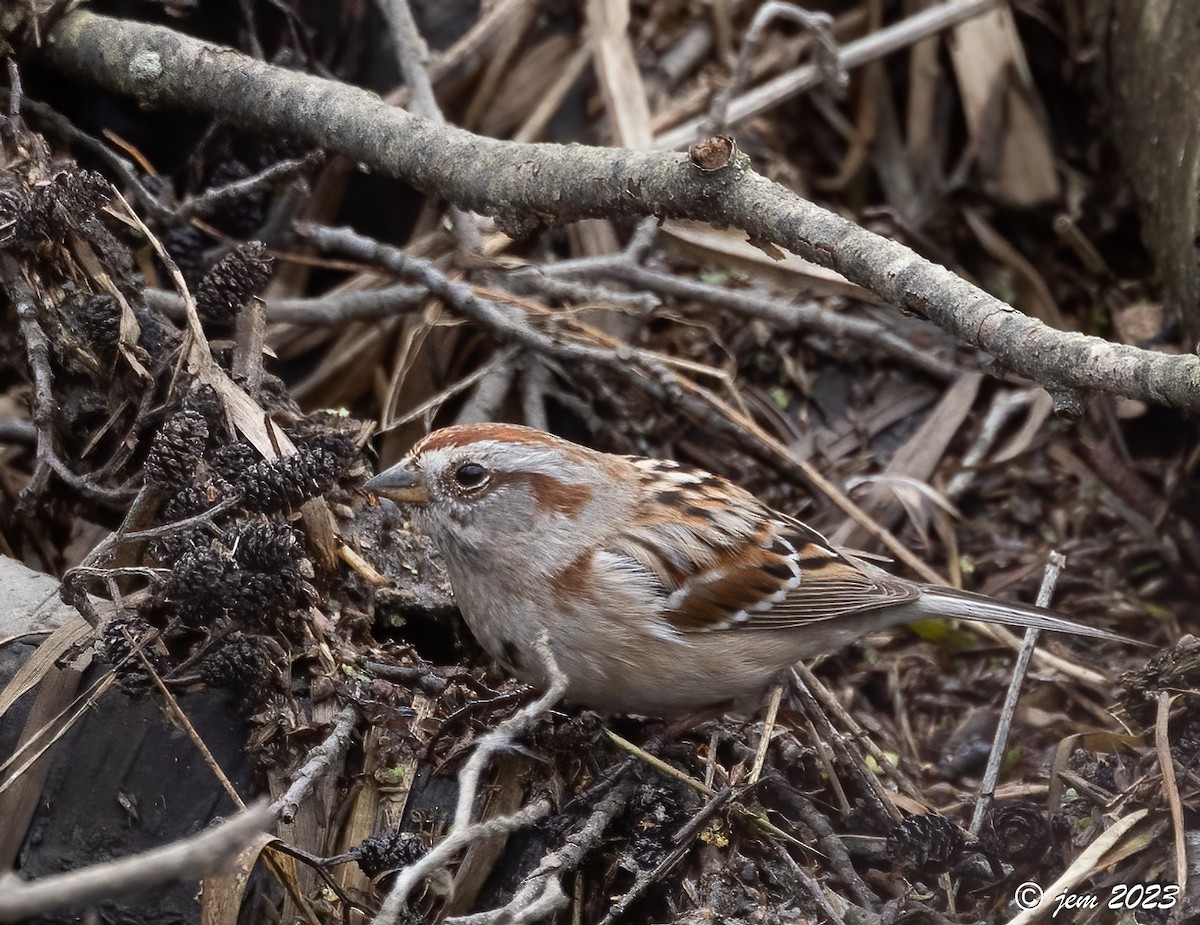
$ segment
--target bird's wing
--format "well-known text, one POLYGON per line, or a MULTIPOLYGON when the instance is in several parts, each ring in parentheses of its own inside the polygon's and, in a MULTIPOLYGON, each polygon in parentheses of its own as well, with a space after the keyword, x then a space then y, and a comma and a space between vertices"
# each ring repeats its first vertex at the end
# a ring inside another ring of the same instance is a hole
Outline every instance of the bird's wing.
POLYGON ((657 584, 662 599, 659 617, 680 633, 730 629, 735 627, 780 629, 881 609, 917 599, 920 587, 840 553, 818 533, 797 520, 772 511, 744 490, 710 473, 656 462, 652 474, 656 485, 668 484, 609 543, 604 553, 647 573, 657 584))

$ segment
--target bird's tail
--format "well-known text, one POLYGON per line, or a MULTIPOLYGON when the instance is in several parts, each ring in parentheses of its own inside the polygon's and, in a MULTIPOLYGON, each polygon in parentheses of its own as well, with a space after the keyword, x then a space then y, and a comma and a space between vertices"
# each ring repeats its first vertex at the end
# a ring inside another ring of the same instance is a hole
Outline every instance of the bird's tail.
POLYGON ((925 617, 962 618, 1089 637, 1140 646, 1149 644, 1110 631, 1068 620, 1040 607, 993 600, 981 595, 958 590, 923 587, 915 608, 925 617))

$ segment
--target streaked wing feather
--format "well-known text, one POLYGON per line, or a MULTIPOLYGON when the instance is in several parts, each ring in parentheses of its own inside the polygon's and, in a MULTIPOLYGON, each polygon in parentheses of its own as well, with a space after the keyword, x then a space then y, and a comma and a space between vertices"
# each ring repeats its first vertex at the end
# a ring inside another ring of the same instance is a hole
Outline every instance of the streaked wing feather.
POLYGON ((659 616, 676 631, 686 633, 744 628, 784 629, 893 606, 916 598, 918 587, 839 553, 824 537, 801 522, 769 510, 750 494, 718 477, 674 465, 655 462, 640 466, 655 483, 678 482, 678 488, 658 491, 652 503, 614 541, 609 552, 639 563, 660 587, 664 606, 659 616), (694 489, 702 480, 715 484, 716 492, 698 495, 694 489))
POLYGON ((822 581, 819 587, 804 586, 790 593, 785 601, 760 618, 753 619, 750 625, 766 628, 784 628, 890 607, 916 598, 917 594, 908 584, 888 581, 868 580, 864 581, 828 583, 822 581))
MULTIPOLYGON (((714 573, 721 576, 717 581, 688 583, 678 608, 666 618, 683 630, 716 629, 738 626, 763 629, 785 629, 889 607, 914 599, 919 592, 908 582, 864 570, 827 547, 821 547, 828 558, 825 565, 817 569, 801 567, 798 585, 785 589, 785 582, 774 579, 773 587, 761 587, 762 571, 752 583, 744 578, 741 568, 717 568, 714 573), (691 618, 702 613, 704 620, 691 618)), ((801 559, 816 554, 815 547, 811 543, 799 550, 801 559)))

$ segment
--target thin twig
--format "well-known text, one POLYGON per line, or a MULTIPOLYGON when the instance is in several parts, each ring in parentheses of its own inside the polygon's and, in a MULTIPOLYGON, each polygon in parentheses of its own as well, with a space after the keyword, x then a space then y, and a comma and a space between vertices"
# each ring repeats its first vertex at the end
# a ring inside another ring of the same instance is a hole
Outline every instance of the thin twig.
MULTIPOLYGON (((334 327, 354 321, 375 321, 406 313, 415 309, 428 294, 423 288, 404 284, 398 284, 375 290, 336 293, 310 298, 268 298, 264 302, 267 322, 316 327, 334 327)), ((184 307, 182 299, 173 293, 155 289, 146 289, 143 294, 147 307, 160 311, 175 320, 184 319, 184 307)))
POLYGON ((218 516, 235 507, 240 503, 242 496, 240 492, 234 491, 215 505, 201 513, 154 527, 123 534, 119 531, 113 534, 114 539, 121 542, 133 542, 191 531, 194 527, 213 522, 218 516))
POLYGON ((884 753, 871 736, 820 679, 802 662, 793 667, 797 676, 803 683, 803 694, 810 694, 821 707, 840 722, 857 743, 861 743, 870 757, 874 759, 881 771, 893 779, 901 790, 918 801, 923 798, 922 790, 899 766, 897 762, 884 753))
MULTIPOLYGON (((460 408, 455 418, 455 424, 463 424, 493 421, 499 417, 505 401, 511 392, 517 376, 517 362, 500 364, 491 363, 484 367, 486 374, 478 378, 477 383, 460 408)), ((520 354, 513 354, 515 360, 520 354)))
POLYGON ((451 833, 441 842, 416 862, 400 871, 375 920, 374 925, 391 925, 398 921, 412 891, 432 873, 447 866, 462 848, 472 841, 513 831, 545 815, 550 805, 544 800, 533 803, 512 814, 472 825, 471 821, 484 769, 495 753, 511 746, 513 742, 563 698, 567 688, 567 679, 559 669, 551 648, 548 634, 543 631, 535 647, 548 682, 546 692, 538 700, 521 710, 479 739, 471 756, 459 775, 459 790, 451 833))
POLYGON ((606 728, 605 733, 612 742, 620 748, 628 752, 659 772, 690 787, 703 796, 711 798, 716 792, 713 788, 671 765, 627 739, 606 728))
POLYGON ((728 127, 727 116, 730 101, 745 83, 750 61, 756 57, 759 45, 767 27, 776 19, 787 19, 797 23, 811 33, 815 51, 813 64, 820 70, 826 90, 836 93, 844 89, 848 79, 833 33, 834 18, 826 13, 807 11, 793 4, 774 0, 770 0, 759 7, 745 32, 733 73, 725 88, 713 98, 702 134, 725 131, 728 127))
MULTIPOLYGON (((830 895, 836 895, 826 886, 819 882, 801 866, 791 854, 776 846, 776 854, 790 869, 792 873, 804 886, 820 910, 824 913, 831 923, 849 922, 849 916, 836 910, 830 900, 830 895)), ((877 925, 884 920, 875 912, 860 908, 858 921, 865 924, 877 925)), ((842 898, 843 904, 848 901, 842 898)))
POLYGON ((708 801, 673 838, 674 846, 653 868, 640 872, 634 883, 607 912, 599 925, 609 925, 621 918, 629 907, 644 895, 649 887, 660 882, 667 873, 686 856, 693 842, 699 835, 712 817, 733 797, 734 789, 727 785, 721 791, 714 793, 708 801))
POLYGON ((19 418, 9 418, 0 421, 0 443, 35 446, 38 438, 38 431, 35 425, 30 421, 19 418))
MULTIPOLYGON (((873 320, 829 311, 812 302, 785 301, 760 295, 750 291, 739 291, 686 279, 638 265, 622 255, 572 261, 546 267, 541 273, 618 279, 640 289, 648 289, 661 295, 697 301, 727 309, 741 315, 764 321, 781 330, 813 331, 830 337, 858 340, 937 378, 948 381, 959 377, 963 370, 956 364, 942 359, 927 349, 920 349, 885 326, 873 320)), ((537 270, 523 269, 517 275, 533 274, 537 270)))
POLYGON ((373 925, 394 925, 399 922, 409 896, 419 883, 450 863, 459 851, 476 841, 510 833, 533 823, 547 815, 551 807, 549 801, 543 799, 524 806, 517 812, 454 830, 433 849, 416 862, 401 870, 390 892, 373 921, 373 925))
POLYGON ((89 689, 80 694, 37 730, 0 763, 0 775, 13 766, 12 773, 0 782, 0 793, 6 792, 46 754, 50 748, 61 740, 87 712, 91 711, 104 693, 108 691, 115 681, 114 674, 106 673, 89 689), (21 765, 16 763, 27 755, 29 756, 21 765))
POLYGON ((373 676, 415 687, 426 693, 436 696, 444 692, 449 683, 447 679, 436 673, 432 666, 425 664, 415 666, 395 665, 369 659, 364 659, 359 662, 359 668, 373 676))
MULTIPOLYGON (((845 45, 839 51, 838 62, 843 70, 851 70, 884 57, 997 7, 1001 0, 948 0, 845 45)), ((731 100, 725 111, 724 120, 728 126, 735 126, 823 83, 826 73, 818 63, 808 63, 788 71, 731 100)), ((655 137, 655 144, 664 148, 680 148, 692 143, 703 130, 708 115, 691 119, 655 137)))
POLYGON ((794 789, 786 789, 783 794, 795 810, 801 823, 808 828, 817 839, 814 849, 819 851, 827 858, 831 869, 845 883, 858 904, 872 910, 879 908, 880 899, 859 875, 854 866, 840 836, 836 833, 826 817, 807 796, 794 789))
POLYGON ((54 394, 54 383, 49 340, 39 321, 36 296, 23 281, 20 267, 11 255, 0 255, 0 269, 3 285, 8 289, 11 301, 15 304, 19 331, 24 342, 26 357, 33 375, 33 423, 37 430, 36 460, 34 476, 21 492, 22 499, 39 498, 49 470, 82 495, 110 504, 126 505, 136 493, 127 489, 107 487, 87 477, 76 474, 59 458, 55 444, 55 409, 59 406, 54 394))
MULTIPOLYGON (((221 767, 215 756, 178 702, 174 694, 167 688, 154 665, 147 655, 143 645, 135 648, 134 652, 153 683, 163 697, 166 704, 166 711, 173 721, 180 725, 194 745, 233 804, 240 809, 244 809, 246 805, 232 782, 221 767)), ((125 633, 127 640, 132 643, 132 639, 125 633)))
POLYGON ((493 910, 449 919, 446 925, 515 925, 519 923, 544 921, 551 918, 567 905, 567 897, 561 886, 562 877, 578 869, 587 854, 598 846, 615 818, 623 812, 636 785, 636 780, 629 779, 621 783, 595 805, 594 810, 580 829, 569 837, 563 846, 545 855, 536 869, 527 876, 508 904, 493 910))
POLYGON ((771 688, 768 699, 767 708, 762 725, 760 739, 753 764, 748 779, 748 783, 751 787, 758 782, 767 756, 783 692, 783 685, 777 684, 771 688))
POLYGON ((421 35, 407 0, 380 0, 380 8, 391 28, 399 68, 408 90, 411 109, 422 117, 440 122, 445 121, 435 95, 427 69, 430 57, 428 46, 421 35))
MULTIPOLYGON (((613 743, 661 773, 688 786, 706 798, 712 798, 717 792, 714 788, 665 762, 644 749, 606 728, 605 733, 613 743)), ((784 831, 763 816, 755 814, 740 806, 735 808, 740 816, 753 827, 782 841, 800 848, 807 847, 794 836, 784 831)))
MULTIPOLYGON (((381 8, 391 27, 400 69, 409 92, 413 111, 422 117, 438 123, 444 123, 445 119, 438 104, 427 69, 429 50, 418 28, 407 0, 381 0, 381 8)), ((478 227, 468 214, 452 204, 449 210, 451 222, 460 251, 474 253, 481 250, 481 238, 478 227)))
POLYGON ((300 158, 283 160, 266 167, 258 173, 211 188, 196 196, 186 198, 172 216, 176 223, 198 216, 206 215, 219 208, 228 202, 238 200, 274 186, 320 164, 327 157, 323 151, 317 151, 300 158))
POLYGON ((519 353, 519 348, 511 347, 499 351, 487 362, 396 419, 386 421, 379 426, 378 433, 384 433, 396 429, 436 411, 449 399, 485 379, 494 372, 514 365, 513 361, 519 353))
POLYGON ((339 711, 335 718, 334 728, 320 745, 311 750, 305 763, 297 773, 291 785, 283 795, 271 805, 271 811, 285 823, 292 823, 301 804, 316 784, 348 750, 353 732, 360 716, 355 705, 349 704, 339 711))
POLYGON ((6 56, 5 60, 11 88, 10 93, 8 110, 10 123, 17 123, 24 95, 19 66, 15 58, 11 56, 6 56))
POLYGON ((1034 400, 1039 391, 1034 388, 1014 391, 1007 390, 999 394, 993 401, 972 443, 959 464, 959 471, 947 483, 944 493, 947 499, 954 500, 968 489, 976 477, 975 469, 982 461, 1011 417, 1034 400))
MULTIPOLYGON (((81 130, 68 119, 48 105, 25 97, 21 101, 21 111, 32 113, 55 134, 92 152, 121 178, 126 188, 132 190, 134 196, 142 206, 150 211, 158 221, 174 221, 175 213, 162 202, 142 181, 141 175, 131 162, 116 152, 105 142, 81 130)), ((0 100, 6 91, 0 89, 0 100)))
POLYGON ((546 409, 546 397, 556 392, 553 386, 553 370, 540 358, 531 358, 532 362, 523 367, 517 385, 517 391, 520 398, 524 424, 542 430, 549 430, 549 421, 546 409))
POLYGON ((1175 880, 1180 896, 1187 896, 1188 864, 1186 836, 1187 832, 1169 737, 1169 723, 1171 703, 1176 695, 1164 690, 1159 693, 1156 715, 1155 732, 1155 746, 1163 780, 1163 789, 1169 805, 1174 831, 1175 880))
MULTIPOLYGON (((969 829, 970 833, 977 836, 992 805, 996 786, 1021 688, 1041 631, 1031 627, 1026 630, 1015 664, 999 719, 987 765, 981 782, 969 829)), ((1037 598, 1037 605, 1044 608, 1049 606, 1059 576, 1066 563, 1065 557, 1053 550, 1049 556, 1042 583, 1037 598)))
MULTIPOLYGON (((639 314, 646 314, 656 309, 662 304, 662 300, 648 292, 618 290, 594 283, 563 279, 544 271, 542 267, 532 266, 497 277, 502 286, 520 294, 539 293, 546 297, 578 304, 598 303, 620 307, 639 314)), ((558 265, 551 265, 551 270, 558 265)))

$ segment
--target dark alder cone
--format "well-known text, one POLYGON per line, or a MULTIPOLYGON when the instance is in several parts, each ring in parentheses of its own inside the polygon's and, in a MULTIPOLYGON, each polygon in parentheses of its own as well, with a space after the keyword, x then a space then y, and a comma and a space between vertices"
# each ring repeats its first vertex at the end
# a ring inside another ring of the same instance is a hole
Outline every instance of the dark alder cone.
POLYGON ((318 449, 301 449, 291 456, 273 460, 263 460, 247 468, 233 484, 242 494, 242 507, 249 511, 265 513, 289 512, 329 490, 346 470, 346 463, 330 450, 318 449))
POLYGON ((211 544, 198 546, 184 554, 174 568, 172 578, 167 586, 168 596, 177 599, 193 596, 214 596, 220 593, 218 589, 223 583, 233 564, 233 559, 228 549, 211 544))
POLYGON ((119 343, 121 316, 121 310, 112 296, 105 293, 100 293, 90 296, 80 312, 81 327, 100 360, 110 361, 115 357, 119 343))
POLYGON ((240 585, 240 573, 228 550, 218 544, 192 550, 183 554, 173 568, 171 577, 164 588, 165 600, 187 619, 206 620, 224 613, 231 598, 240 585))
POLYGON ((238 633, 229 637, 222 645, 203 660, 199 669, 201 677, 210 685, 248 696, 256 702, 263 702, 270 690, 269 680, 271 676, 270 663, 271 657, 264 645, 252 637, 238 633))
POLYGON ((893 826, 887 838, 888 855, 893 862, 910 873, 926 876, 936 876, 951 870, 962 856, 966 841, 964 832, 950 820, 935 814, 925 814, 908 817, 893 826))
POLYGON ((203 526, 198 526, 180 533, 166 535, 151 540, 148 549, 151 558, 162 567, 171 567, 187 553, 211 546, 212 534, 203 526))
POLYGON ((39 189, 39 194, 57 203, 68 214, 70 221, 78 227, 89 220, 107 204, 112 197, 112 189, 107 180, 97 172, 84 170, 80 171, 59 173, 51 182, 50 186, 39 189))
POLYGON ((10 187, 0 192, 0 244, 24 250, 36 247, 47 241, 61 241, 71 228, 84 225, 111 197, 111 187, 101 175, 90 171, 62 171, 46 183, 40 183, 31 188, 10 187))
POLYGON ((396 870, 410 865, 418 860, 428 851, 420 836, 410 833, 392 832, 371 836, 350 850, 350 854, 367 877, 373 878, 389 870, 396 870))
MULTIPOLYGON (((148 692, 153 686, 150 674, 142 657, 134 652, 135 646, 151 632, 151 626, 145 621, 137 617, 116 618, 105 626, 98 648, 98 654, 102 660, 112 666, 119 685, 130 696, 140 696, 148 692)), ((157 669, 162 658, 152 646, 142 645, 140 653, 157 669)))
POLYGON ((208 427, 204 417, 195 411, 181 410, 166 421, 155 436, 145 462, 145 475, 147 483, 165 489, 182 489, 194 480, 205 450, 208 437, 208 427))
POLYGON ((288 525, 268 522, 249 522, 239 524, 229 531, 223 539, 226 545, 235 550, 235 559, 242 568, 262 571, 280 570, 295 567, 304 556, 304 550, 298 531, 288 525))
POLYGON ((241 625, 253 628, 271 629, 275 621, 286 616, 295 608, 300 587, 298 574, 294 572, 278 573, 256 572, 248 573, 240 572, 238 580, 224 603, 230 617, 241 625))
POLYGON ((1160 693, 1164 691, 1189 690, 1200 686, 1200 640, 1190 635, 1186 635, 1174 645, 1155 653, 1141 668, 1121 675, 1120 682, 1125 691, 1121 701, 1124 708, 1135 721, 1149 726, 1154 723, 1160 693))
POLYGON ((201 320, 215 324, 232 324, 244 306, 267 285, 274 270, 275 261, 261 242, 249 242, 240 246, 220 260, 204 277, 195 294, 196 305, 201 320))
POLYGON ((179 491, 169 499, 163 509, 163 523, 173 523, 203 513, 220 501, 229 493, 230 486, 220 481, 216 481, 203 486, 189 486, 179 491))
POLYGON ((347 465, 353 460, 355 454, 354 443, 354 438, 345 433, 337 433, 333 431, 323 431, 301 439, 297 442, 307 450, 324 450, 337 457, 339 461, 347 465))
POLYGON ((249 444, 241 441, 236 441, 223 445, 214 450, 209 460, 211 467, 219 476, 232 483, 238 481, 250 467, 264 460, 262 455, 249 444))
POLYGON ((357 454, 357 450, 354 439, 346 434, 326 431, 303 438, 299 443, 305 449, 311 451, 320 451, 330 454, 337 462, 342 471, 347 470, 357 454))
POLYGON ((28 234, 26 215, 29 209, 31 197, 26 189, 15 185, 0 189, 0 246, 19 246, 25 243, 24 239, 28 234))
POLYGON ((238 524, 221 539, 227 547, 234 550, 234 560, 238 568, 239 580, 226 602, 231 618, 259 625, 266 625, 275 618, 284 616, 295 607, 304 586, 299 566, 305 552, 297 532, 287 525, 260 522, 238 524))
POLYGON ((1002 861, 1014 864, 1032 864, 1041 860, 1050 844, 1050 827, 1044 811, 1037 804, 1027 801, 1014 801, 994 805, 980 834, 981 845, 988 853, 1002 861))

